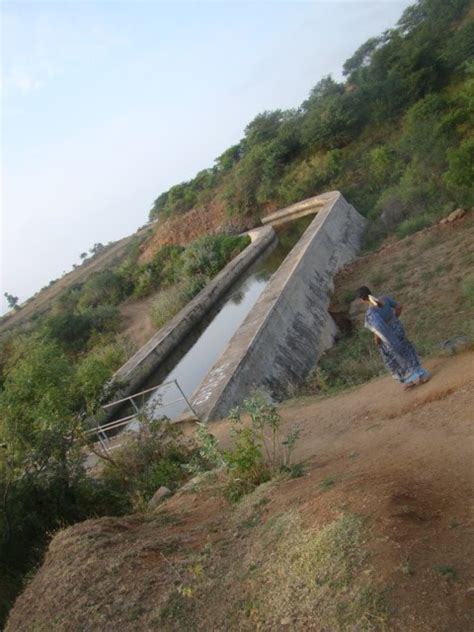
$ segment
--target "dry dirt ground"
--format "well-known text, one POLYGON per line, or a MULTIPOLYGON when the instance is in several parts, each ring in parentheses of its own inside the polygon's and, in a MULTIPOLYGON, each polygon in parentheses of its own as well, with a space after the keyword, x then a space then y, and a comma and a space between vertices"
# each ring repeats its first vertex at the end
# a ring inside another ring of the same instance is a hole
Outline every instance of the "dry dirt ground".
MULTIPOLYGON (((474 468, 473 420, 474 352, 436 358, 427 363, 434 376, 428 384, 406 393, 388 376, 331 398, 294 400, 279 408, 286 425, 299 424, 302 434, 295 459, 304 461, 304 476, 267 483, 235 505, 228 504, 219 492, 218 478, 184 490, 163 503, 154 513, 88 521, 59 533, 52 542, 43 567, 17 601, 6 630, 128 631, 143 630, 314 630, 318 632, 380 630, 399 632, 469 632, 474 630, 473 514, 474 468)), ((223 445, 229 441, 226 421, 211 426, 223 445)))

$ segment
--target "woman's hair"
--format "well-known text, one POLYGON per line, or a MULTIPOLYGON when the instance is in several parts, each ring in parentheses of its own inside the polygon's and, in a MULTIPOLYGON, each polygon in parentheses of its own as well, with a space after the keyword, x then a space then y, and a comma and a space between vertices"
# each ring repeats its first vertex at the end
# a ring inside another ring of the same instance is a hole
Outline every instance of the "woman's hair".
POLYGON ((356 296, 359 298, 363 300, 368 300, 369 295, 373 294, 372 293, 371 291, 368 287, 364 286, 360 286, 356 291, 356 296))
POLYGON ((356 292, 356 296, 361 299, 368 302, 372 305, 380 308, 383 304, 376 297, 372 295, 371 290, 367 286, 363 286, 358 288, 356 292))

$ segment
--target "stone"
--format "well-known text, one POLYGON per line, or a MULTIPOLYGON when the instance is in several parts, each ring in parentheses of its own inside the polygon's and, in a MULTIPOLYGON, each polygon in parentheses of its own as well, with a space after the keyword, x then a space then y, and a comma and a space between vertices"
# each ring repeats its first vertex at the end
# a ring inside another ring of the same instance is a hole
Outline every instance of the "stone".
POLYGON ((451 223, 465 216, 466 212, 463 208, 458 208, 452 212, 440 222, 442 224, 451 223))
POLYGON ((468 336, 460 335, 446 340, 441 343, 442 350, 446 353, 452 355, 470 349, 474 343, 473 339, 468 336))
POLYGON ((280 622, 282 626, 286 627, 290 625, 291 625, 291 618, 289 617, 283 617, 280 622))
POLYGON ((149 509, 154 509, 158 506, 161 501, 172 493, 170 489, 165 486, 161 486, 155 493, 148 503, 149 509))

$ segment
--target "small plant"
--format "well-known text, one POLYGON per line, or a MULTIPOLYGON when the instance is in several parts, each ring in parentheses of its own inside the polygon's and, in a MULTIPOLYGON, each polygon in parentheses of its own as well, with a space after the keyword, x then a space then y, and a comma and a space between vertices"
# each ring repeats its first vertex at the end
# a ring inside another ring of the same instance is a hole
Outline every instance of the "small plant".
POLYGON ((164 325, 176 315, 184 305, 186 301, 182 293, 179 288, 175 286, 171 286, 171 287, 161 290, 152 304, 151 313, 151 319, 154 326, 158 329, 164 325))
POLYGON ((332 478, 327 478, 320 482, 320 487, 323 491, 327 491, 332 488, 335 484, 335 480, 332 478))
POLYGON ((267 401, 261 393, 256 393, 249 399, 244 401, 242 407, 236 408, 230 412, 232 448, 223 451, 219 450, 215 437, 209 433, 205 425, 200 424, 197 434, 197 438, 200 445, 199 456, 212 467, 226 467, 228 478, 224 493, 229 500, 236 501, 243 495, 252 491, 259 485, 283 471, 300 476, 292 463, 292 457, 300 432, 296 425, 284 436, 281 427, 281 418, 275 406, 267 401), (245 424, 242 418, 242 412, 250 416, 250 424, 245 424))
POLYGON ((458 580, 458 574, 456 569, 451 565, 439 565, 434 568, 439 574, 446 578, 448 582, 452 582, 458 580))
POLYGON ((342 296, 342 299, 343 303, 347 305, 351 303, 355 298, 355 294, 353 290, 345 290, 342 296))
POLYGON ((400 223, 396 230, 397 236, 401 239, 407 236, 424 229, 429 226, 433 223, 433 219, 428 215, 424 214, 412 217, 400 223))
POLYGON ((153 419, 147 410, 137 418, 140 423, 139 430, 119 449, 113 452, 113 458, 107 461, 102 472, 102 478, 111 494, 119 496, 126 510, 142 510, 158 488, 163 485, 173 490, 183 483, 189 475, 186 466, 195 455, 196 447, 185 438, 180 430, 165 418, 153 419))

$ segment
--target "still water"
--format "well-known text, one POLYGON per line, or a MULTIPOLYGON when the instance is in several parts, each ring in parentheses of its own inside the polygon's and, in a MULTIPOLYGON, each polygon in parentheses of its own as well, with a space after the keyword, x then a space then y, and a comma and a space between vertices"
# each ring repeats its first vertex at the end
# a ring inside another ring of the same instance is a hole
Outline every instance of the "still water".
MULTIPOLYGON (((228 291, 198 327, 183 340, 177 352, 171 355, 163 366, 149 378, 142 389, 146 389, 176 379, 187 398, 191 399, 192 395, 254 305, 274 273, 301 236, 314 217, 310 215, 276 227, 277 239, 228 291)), ((153 393, 146 403, 147 408, 155 408, 155 414, 175 417, 182 413, 186 405, 182 402, 174 402, 180 395, 175 386, 171 385, 153 393)))

